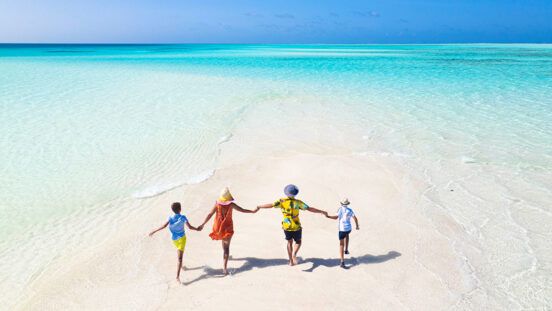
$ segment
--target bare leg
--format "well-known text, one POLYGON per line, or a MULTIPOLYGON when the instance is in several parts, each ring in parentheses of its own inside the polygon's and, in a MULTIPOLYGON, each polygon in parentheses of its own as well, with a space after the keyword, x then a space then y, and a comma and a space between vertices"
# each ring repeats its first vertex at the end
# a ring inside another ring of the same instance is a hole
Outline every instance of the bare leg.
POLYGON ((293 266, 292 254, 293 248, 293 239, 291 239, 287 241, 287 249, 289 260, 289 265, 292 266, 293 266))
POLYGON ((344 239, 341 239, 340 242, 340 253, 341 263, 345 262, 344 261, 344 241, 345 243, 344 239))
POLYGON ((347 234, 345 240, 345 250, 348 254, 349 239, 349 234, 347 234))
POLYGON ((178 283, 181 283, 180 278, 180 274, 182 266, 183 252, 184 251, 178 250, 177 251, 177 256, 178 260, 177 269, 177 274, 176 279, 178 283))
POLYGON ((298 264, 297 258, 296 258, 299 248, 300 250, 301 244, 301 240, 300 240, 296 242, 294 251, 292 259, 294 264, 298 264))
POLYGON ((229 257, 229 251, 231 239, 231 237, 227 238, 222 240, 223 254, 223 275, 227 275, 227 264, 229 257))

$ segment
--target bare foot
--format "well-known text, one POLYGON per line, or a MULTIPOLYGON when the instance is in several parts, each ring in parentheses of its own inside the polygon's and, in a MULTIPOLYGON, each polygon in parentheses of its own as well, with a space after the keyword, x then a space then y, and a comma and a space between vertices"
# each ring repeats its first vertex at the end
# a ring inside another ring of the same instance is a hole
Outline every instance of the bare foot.
POLYGON ((289 266, 293 266, 294 264, 292 260, 289 261, 289 266))
POLYGON ((182 284, 182 283, 179 277, 177 277, 176 280, 179 285, 182 284))
POLYGON ((298 260, 297 260, 296 256, 293 256, 293 262, 296 266, 298 264, 298 260))
POLYGON ((223 268, 222 274, 226 276, 228 273, 227 274, 227 269, 223 268))

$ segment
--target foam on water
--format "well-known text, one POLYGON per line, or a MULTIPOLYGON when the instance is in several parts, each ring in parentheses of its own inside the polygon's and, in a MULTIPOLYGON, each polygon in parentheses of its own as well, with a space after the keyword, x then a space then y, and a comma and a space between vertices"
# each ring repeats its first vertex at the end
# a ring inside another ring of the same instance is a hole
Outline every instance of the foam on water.
POLYGON ((462 156, 461 159, 462 163, 468 163, 466 164, 472 163, 476 163, 476 160, 470 157, 466 156, 462 156))
MULTIPOLYGON (((3 294, 1 306, 27 299, 24 294, 34 279, 67 254, 64 245, 77 245, 85 236, 99 243, 109 235, 119 213, 113 206, 151 199, 164 192, 208 179, 220 167, 280 150, 302 152, 349 154, 392 157, 401 163, 410 175, 419 177, 428 185, 417 208, 441 235, 447 238, 464 272, 468 291, 447 286, 457 301, 454 309, 542 309, 552 304, 552 265, 552 230, 552 70, 552 45, 290 46, 177 45, 173 46, 55 46, 0 46, 0 51, 0 144, 0 214, 0 290, 3 294), (80 226, 79 215, 91 215, 85 226, 80 226), (67 235, 72 229, 84 232, 82 236, 67 235), (25 257, 30 250, 42 261, 25 257)), ((425 269, 432 270, 421 248, 415 259, 425 269)))
POLYGON ((232 134, 228 134, 228 135, 223 136, 218 140, 217 144, 219 144, 219 145, 227 142, 231 140, 232 134))
POLYGON ((162 194, 166 192, 185 185, 196 184, 200 183, 208 179, 214 175, 215 170, 208 170, 184 182, 177 183, 173 183, 158 185, 151 186, 146 188, 142 190, 137 190, 132 193, 132 197, 137 198, 148 198, 156 196, 162 194))

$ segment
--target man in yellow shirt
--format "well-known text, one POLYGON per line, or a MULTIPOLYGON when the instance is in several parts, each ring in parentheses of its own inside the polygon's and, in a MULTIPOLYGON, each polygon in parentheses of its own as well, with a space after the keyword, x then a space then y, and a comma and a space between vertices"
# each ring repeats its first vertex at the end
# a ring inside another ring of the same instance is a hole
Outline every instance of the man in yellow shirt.
POLYGON ((320 213, 326 216, 328 216, 327 212, 309 206, 300 200, 296 199, 295 198, 299 191, 295 185, 290 184, 285 187, 284 190, 286 197, 279 200, 271 204, 266 204, 258 206, 257 208, 280 208, 284 218, 282 225, 287 243, 287 248, 289 259, 289 265, 292 266, 298 263, 296 256, 301 244, 302 229, 299 217, 299 210, 306 210, 315 213, 320 213), (295 241, 295 249, 293 246, 293 241, 295 241))

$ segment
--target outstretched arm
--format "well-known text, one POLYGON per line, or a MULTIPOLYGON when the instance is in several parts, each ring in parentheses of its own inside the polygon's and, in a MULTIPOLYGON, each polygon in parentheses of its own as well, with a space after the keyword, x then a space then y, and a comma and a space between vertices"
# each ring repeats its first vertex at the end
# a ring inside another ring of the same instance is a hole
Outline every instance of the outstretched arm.
POLYGON ((337 215, 333 216, 328 216, 330 215, 326 216, 327 218, 334 219, 334 220, 339 218, 338 217, 337 215))
POLYGON ((217 208, 216 204, 211 211, 206 217, 204 221, 198 228, 200 231, 202 230, 204 225, 209 221, 212 216, 213 216, 217 209, 217 208))
POLYGON ((269 203, 267 204, 265 204, 257 206, 257 211, 258 209, 267 208, 272 208, 273 206, 273 204, 269 203))
POLYGON ((157 232, 165 228, 166 228, 169 224, 168 220, 166 223, 157 229, 153 231, 150 233, 149 234, 150 237, 157 232))
POLYGON ((188 222, 186 222, 186 226, 190 229, 192 230, 201 231, 198 226, 197 228, 193 226, 188 222))
POLYGON ((245 209, 234 203, 231 204, 231 205, 233 209, 234 209, 240 212, 245 213, 256 213, 258 210, 258 208, 254 210, 245 209))
POLYGON ((356 224, 356 230, 359 230, 359 225, 358 220, 356 216, 353 216, 353 218, 356 224))
POLYGON ((309 207, 305 210, 315 213, 320 213, 326 216, 328 216, 328 213, 326 211, 320 210, 316 208, 312 207, 309 207))

